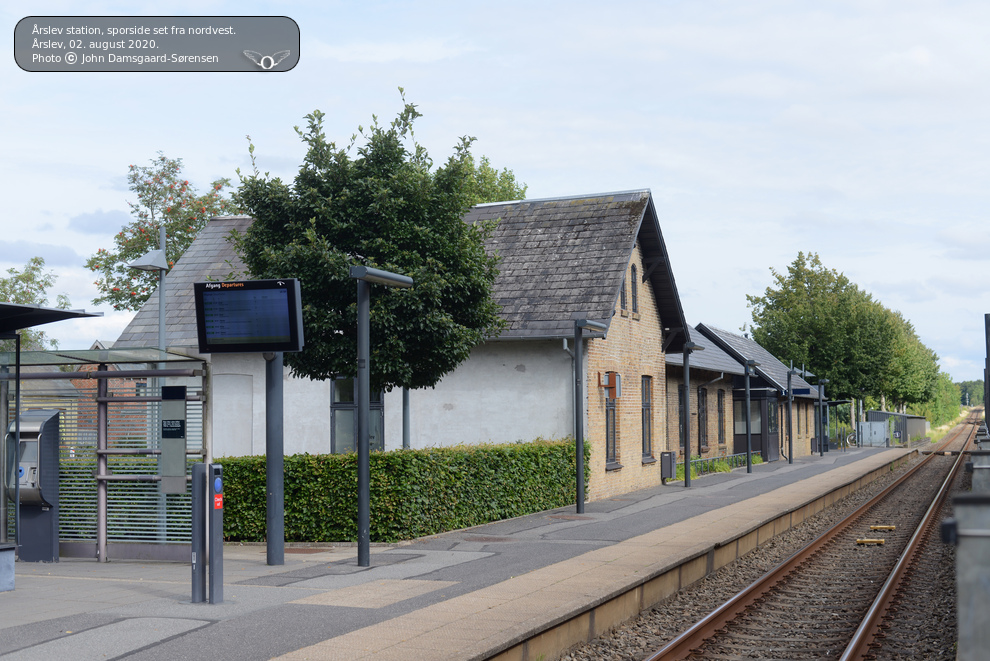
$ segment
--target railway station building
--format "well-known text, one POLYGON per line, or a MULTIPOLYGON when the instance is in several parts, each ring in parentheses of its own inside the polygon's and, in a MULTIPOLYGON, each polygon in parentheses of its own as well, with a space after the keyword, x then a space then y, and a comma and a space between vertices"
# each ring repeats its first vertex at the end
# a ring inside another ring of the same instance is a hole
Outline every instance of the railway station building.
MULTIPOLYGON (((465 214, 465 222, 500 219, 485 247, 501 257, 493 294, 508 325, 502 334, 475 348, 470 358, 431 388, 409 392, 410 446, 416 448, 563 437, 574 433, 574 323, 578 318, 599 321, 608 328, 603 335, 584 334, 585 438, 592 448, 589 498, 600 499, 661 483, 658 454, 668 448, 666 352, 679 352, 689 336, 650 190, 478 205, 465 214)), ((204 425, 214 457, 265 453, 265 360, 257 354, 198 355, 192 283, 246 272, 228 239, 231 230, 245 232, 253 219, 239 216, 213 218, 170 272, 166 306, 168 349, 206 360, 208 403, 204 425)), ((285 453, 334 453, 354 450, 356 421, 353 381, 347 377, 323 382, 298 377, 285 370, 285 453)), ((372 449, 387 450, 402 448, 402 391, 372 394, 372 449)), ((157 340, 158 296, 154 294, 123 332, 113 348, 152 346, 157 340)))

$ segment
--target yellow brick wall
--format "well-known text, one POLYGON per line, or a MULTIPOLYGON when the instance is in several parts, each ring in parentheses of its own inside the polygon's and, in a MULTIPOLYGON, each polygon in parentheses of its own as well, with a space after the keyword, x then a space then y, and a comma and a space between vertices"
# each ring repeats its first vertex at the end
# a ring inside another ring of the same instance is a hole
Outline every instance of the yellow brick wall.
POLYGON ((644 460, 642 449, 642 376, 652 376, 652 456, 657 458, 666 447, 666 384, 662 329, 650 281, 642 282, 643 266, 641 252, 638 243, 626 273, 627 310, 620 310, 618 300, 606 339, 589 340, 586 367, 586 442, 592 446, 588 500, 600 500, 660 484, 660 461, 644 460), (621 374, 622 394, 616 401, 616 459, 621 468, 607 471, 605 457, 606 390, 599 387, 599 380, 608 370, 621 374), (636 265, 638 294, 638 313, 632 312, 631 265, 636 265))
MULTIPOLYGON (((721 456, 732 453, 732 375, 726 375, 718 379, 721 373, 698 369, 692 367, 690 404, 691 418, 690 439, 693 458, 699 455, 698 408, 699 404, 698 387, 705 383, 704 388, 707 392, 707 414, 705 422, 707 432, 708 450, 701 455, 706 458, 721 456), (723 418, 724 442, 720 444, 718 440, 718 392, 721 388, 724 392, 724 403, 723 418)), ((669 395, 667 403, 667 437, 669 445, 666 450, 678 452, 678 462, 684 461, 684 455, 679 442, 679 427, 678 388, 683 382, 683 368, 668 367, 667 390, 669 395)))

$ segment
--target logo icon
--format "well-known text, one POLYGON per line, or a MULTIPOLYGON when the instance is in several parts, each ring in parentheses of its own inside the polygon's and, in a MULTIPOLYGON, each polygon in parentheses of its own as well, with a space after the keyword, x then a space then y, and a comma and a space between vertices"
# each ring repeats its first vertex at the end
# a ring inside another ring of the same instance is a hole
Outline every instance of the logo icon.
POLYGON ((244 50, 243 54, 253 61, 264 70, 271 70, 290 55, 290 50, 279 51, 271 55, 262 55, 256 51, 244 50))

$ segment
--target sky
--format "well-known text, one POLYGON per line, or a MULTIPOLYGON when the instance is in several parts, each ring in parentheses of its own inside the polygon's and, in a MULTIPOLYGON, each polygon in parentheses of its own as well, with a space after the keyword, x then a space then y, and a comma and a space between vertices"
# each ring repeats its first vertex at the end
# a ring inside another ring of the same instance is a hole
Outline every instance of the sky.
MULTIPOLYGON (((115 339, 131 317, 91 303, 99 293, 83 263, 129 221, 128 165, 148 165, 158 152, 183 160, 185 177, 203 191, 213 179, 250 171, 247 135, 251 136, 259 170, 291 182, 306 151, 295 131, 316 108, 325 113, 326 136, 342 145, 374 116, 389 122, 402 108, 399 86, 420 111, 415 137, 438 163, 446 160, 462 135, 477 137, 473 151, 514 172, 530 199, 651 188, 686 318, 737 332, 752 321, 746 295, 760 295, 800 252, 811 252, 909 321, 955 381, 982 379, 986 348, 984 314, 990 312, 990 238, 986 217, 990 200, 990 3, 945 0, 773 1, 626 1, 381 2, 168 2, 171 16, 289 16, 300 26, 299 62, 289 72, 26 72, 9 55, 0 67, 0 193, 5 201, 0 269, 20 268, 37 255, 58 278, 49 295, 68 294, 73 307, 105 312, 102 318, 52 324, 45 329, 68 350, 115 339)), ((139 2, 4 2, 0 14, 10 32, 24 16, 159 16, 158 4, 139 2)))

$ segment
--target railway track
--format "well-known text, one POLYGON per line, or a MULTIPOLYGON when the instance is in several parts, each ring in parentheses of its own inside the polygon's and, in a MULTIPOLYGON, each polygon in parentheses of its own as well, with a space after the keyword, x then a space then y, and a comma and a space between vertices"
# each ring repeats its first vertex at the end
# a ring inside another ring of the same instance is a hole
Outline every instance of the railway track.
MULTIPOLYGON (((968 446, 976 431, 975 415, 956 428, 929 457, 823 535, 650 656, 649 660, 694 658, 699 659, 767 658, 772 659, 873 658, 892 627, 888 615, 911 599, 902 582, 909 575, 916 585, 918 573, 909 571, 913 561, 926 555, 916 550, 925 539, 932 539, 931 527, 938 528, 940 509, 963 455, 959 451, 968 446), (942 450, 955 450, 955 456, 946 456, 942 450)), ((909 635, 892 638, 901 641, 912 639, 909 635)))

